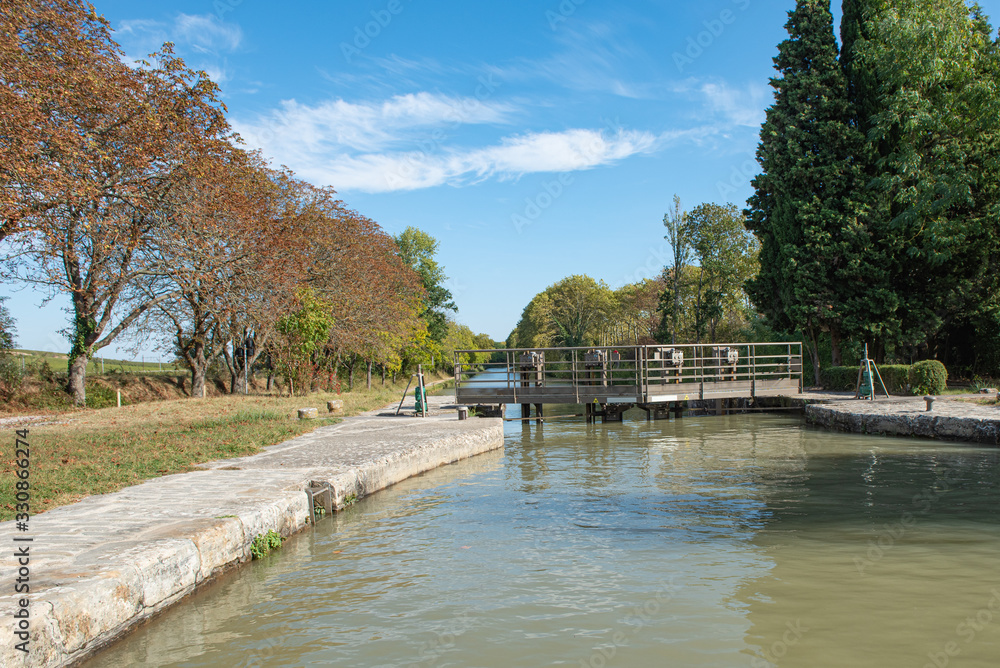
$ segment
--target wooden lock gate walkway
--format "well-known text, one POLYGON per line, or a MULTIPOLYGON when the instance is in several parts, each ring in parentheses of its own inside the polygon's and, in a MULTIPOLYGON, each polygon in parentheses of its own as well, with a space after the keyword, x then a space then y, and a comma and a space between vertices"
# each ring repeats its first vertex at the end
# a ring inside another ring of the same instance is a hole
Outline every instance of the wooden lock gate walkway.
POLYGON ((502 416, 505 404, 522 404, 522 417, 528 417, 531 403, 536 406, 536 416, 540 418, 544 404, 584 404, 588 420, 599 414, 607 421, 620 421, 622 412, 635 405, 663 418, 672 405, 675 409, 686 402, 801 394, 803 359, 801 342, 777 343, 748 343, 652 345, 484 350, 460 350, 455 352, 456 399, 458 404, 493 407, 502 416), (491 354, 494 361, 474 364, 472 353, 491 354))

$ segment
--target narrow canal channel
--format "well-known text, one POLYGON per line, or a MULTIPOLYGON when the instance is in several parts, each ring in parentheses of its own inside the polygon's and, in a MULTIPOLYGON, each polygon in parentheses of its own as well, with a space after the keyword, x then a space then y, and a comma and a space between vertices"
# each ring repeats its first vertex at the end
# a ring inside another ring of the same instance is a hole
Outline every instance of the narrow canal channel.
POLYGON ((505 450, 434 471, 372 496, 288 541, 281 551, 228 576, 97 656, 88 666, 595 666, 804 666, 996 668, 1000 660, 1000 450, 964 445, 830 433, 805 427, 797 417, 762 414, 647 423, 637 415, 618 425, 586 425, 581 418, 536 425, 508 423, 505 450))

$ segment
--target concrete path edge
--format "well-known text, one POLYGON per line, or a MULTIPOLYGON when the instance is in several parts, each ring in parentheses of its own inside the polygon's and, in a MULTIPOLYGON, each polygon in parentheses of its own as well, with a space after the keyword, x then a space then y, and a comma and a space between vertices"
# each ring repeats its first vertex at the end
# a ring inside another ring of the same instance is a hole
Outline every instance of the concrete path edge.
MULTIPOLYGON (((462 423, 464 429, 348 467, 320 469, 298 468, 276 472, 282 482, 262 500, 239 504, 229 516, 216 516, 219 506, 182 518, 173 518, 142 534, 142 540, 108 545, 77 555, 48 572, 32 565, 30 603, 30 653, 18 652, 14 613, 22 595, 11 595, 17 566, 10 556, 17 544, 11 540, 16 533, 13 521, 0 523, 8 565, 0 569, 4 590, 0 595, 0 666, 67 666, 83 660, 154 615, 180 601, 211 579, 251 559, 250 546, 254 537, 272 530, 286 537, 308 527, 313 521, 305 488, 313 481, 330 483, 338 509, 353 497, 358 499, 431 469, 503 447, 503 427, 500 419, 477 419, 462 423)), ((158 478, 108 495, 93 497, 33 518, 32 523, 76 512, 84 514, 89 503, 99 512, 111 503, 129 503, 128 497, 155 495, 155 489, 206 481, 250 485, 254 471, 228 466, 158 478)), ((41 542, 31 543, 33 557, 46 549, 41 542)), ((410 420, 399 418, 401 426, 410 420)))

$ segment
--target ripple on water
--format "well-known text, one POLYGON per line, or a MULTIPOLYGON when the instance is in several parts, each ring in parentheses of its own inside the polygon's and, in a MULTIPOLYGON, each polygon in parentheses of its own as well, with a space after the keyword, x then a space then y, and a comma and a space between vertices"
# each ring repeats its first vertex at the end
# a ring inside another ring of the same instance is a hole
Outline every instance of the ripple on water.
POLYGON ((995 618, 983 623, 1000 580, 1000 451, 903 439, 885 439, 817 431, 784 416, 756 415, 600 426, 566 421, 541 426, 508 423, 506 452, 452 465, 382 491, 287 542, 281 552, 232 574, 101 654, 91 665, 178 665, 509 666, 564 665, 679 666, 844 666, 920 668, 951 647, 950 666, 1000 666, 1000 597, 995 618))

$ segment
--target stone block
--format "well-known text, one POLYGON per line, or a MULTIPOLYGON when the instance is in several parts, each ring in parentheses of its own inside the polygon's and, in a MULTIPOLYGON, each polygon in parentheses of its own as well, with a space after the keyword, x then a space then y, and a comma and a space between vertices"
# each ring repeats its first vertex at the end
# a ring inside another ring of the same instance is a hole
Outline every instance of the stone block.
POLYGON ((299 408, 298 411, 298 419, 314 419, 318 417, 318 409, 314 408, 299 408))
POLYGON ((344 404, 343 400, 332 400, 327 402, 327 406, 328 412, 334 415, 339 415, 343 414, 344 410, 344 404))

